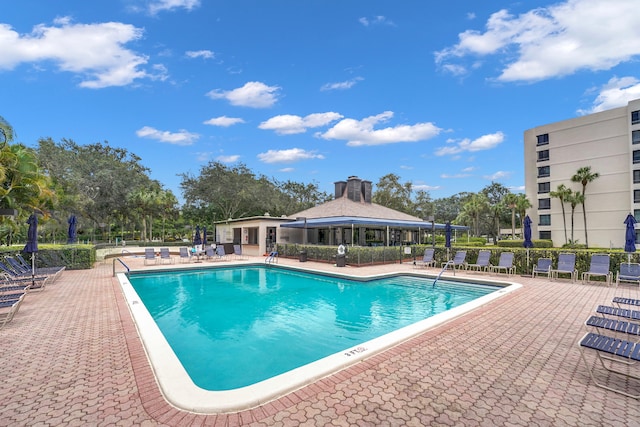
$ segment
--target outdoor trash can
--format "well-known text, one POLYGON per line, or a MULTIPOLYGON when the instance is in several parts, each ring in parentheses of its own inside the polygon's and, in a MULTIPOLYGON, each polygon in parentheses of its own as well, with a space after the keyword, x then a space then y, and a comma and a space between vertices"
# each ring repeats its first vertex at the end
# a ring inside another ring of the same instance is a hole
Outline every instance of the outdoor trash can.
POLYGON ((346 255, 337 255, 336 260, 336 266, 339 267, 345 267, 346 259, 346 255))
POLYGON ((307 251, 300 251, 299 256, 299 261, 302 262, 307 262, 307 251))

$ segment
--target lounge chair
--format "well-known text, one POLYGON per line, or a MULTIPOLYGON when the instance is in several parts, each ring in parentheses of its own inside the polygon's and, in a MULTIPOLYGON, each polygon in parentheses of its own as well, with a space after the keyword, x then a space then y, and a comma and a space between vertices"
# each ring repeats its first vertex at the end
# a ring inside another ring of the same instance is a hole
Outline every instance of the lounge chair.
POLYGON ((184 263, 185 262, 190 262, 191 260, 191 256, 189 251, 188 248, 184 247, 180 247, 179 250, 179 256, 180 262, 184 263))
POLYGON ((510 275, 515 273, 515 267, 513 266, 514 252, 502 252, 500 255, 499 262, 497 266, 490 266, 490 271, 493 272, 498 273, 504 270, 505 274, 510 275))
POLYGON ((475 264, 467 264, 466 268, 469 270, 482 271, 488 271, 490 263, 491 250, 480 250, 475 264))
POLYGON ((205 250, 205 256, 207 260, 212 260, 217 258, 217 256, 214 248, 212 247, 214 246, 208 246, 205 250))
POLYGON ((3 327, 13 319, 25 297, 25 293, 17 299, 8 301, 0 303, 0 329, 3 327))
POLYGON ((154 261, 152 262, 156 263, 159 261, 156 257, 155 252, 153 248, 145 248, 145 252, 144 265, 147 265, 149 261, 154 261))
POLYGON ((593 254, 591 258, 589 271, 583 272, 582 276, 582 280, 583 284, 589 281, 594 276, 598 277, 599 276, 604 277, 606 283, 608 287, 612 281, 612 274, 609 268, 610 262, 610 258, 608 254, 593 254))
POLYGON ((557 279, 559 274, 568 274, 572 282, 575 282, 577 279, 577 270, 575 269, 575 265, 576 257, 575 253, 560 253, 558 259, 558 265, 556 269, 551 270, 551 279, 557 279))
MULTIPOLYGON (((46 267, 36 268, 36 272, 41 272, 44 274, 53 276, 52 279, 56 279, 66 268, 65 266, 52 266, 50 267, 46 267)), ((30 271, 32 267, 30 262, 28 262, 22 257, 20 253, 17 253, 15 256, 16 260, 25 268, 30 271)))
POLYGON ((618 307, 607 306, 603 305, 599 305, 596 309, 596 312, 604 315, 620 317, 633 320, 640 320, 640 311, 634 310, 618 307))
POLYGON ((620 297, 614 297, 612 301, 614 303, 620 305, 625 305, 640 306, 640 299, 635 299, 620 297))
POLYGON ((216 255, 218 260, 223 260, 227 259, 227 255, 224 248, 224 245, 218 245, 215 250, 216 255))
POLYGON ((421 260, 416 260, 415 264, 413 265, 417 268, 418 267, 431 267, 436 265, 436 262, 434 258, 434 254, 435 250, 432 248, 427 248, 424 252, 423 259, 421 260))
POLYGON ((551 278, 551 274, 552 258, 539 258, 536 265, 533 266, 532 274, 532 278, 535 278, 537 274, 538 276, 542 274, 547 275, 547 277, 551 278))
POLYGON ((640 287, 640 264, 636 263, 620 263, 619 270, 616 274, 616 287, 622 282, 629 282, 638 284, 640 287))
POLYGON ((233 246, 234 250, 234 254, 235 258, 240 259, 248 259, 247 257, 243 255, 242 248, 242 246, 238 244, 234 244, 233 246))
POLYGON ((598 329, 604 329, 616 332, 629 334, 630 335, 636 335, 640 336, 640 323, 635 323, 622 320, 618 320, 600 316, 592 315, 585 323, 586 326, 598 329))
POLYGON ((586 349, 594 350, 601 365, 604 369, 612 373, 618 374, 626 380, 632 378, 640 381, 640 377, 631 373, 629 369, 625 371, 614 369, 615 363, 621 363, 625 365, 632 365, 640 361, 640 342, 637 340, 627 340, 600 334, 599 333, 589 332, 579 341, 579 348, 582 359, 589 372, 592 381, 599 387, 636 399, 640 399, 640 394, 633 394, 626 391, 621 388, 616 388, 604 383, 598 382, 591 364, 586 360, 585 353, 586 349), (608 363, 604 362, 608 359, 608 363))
POLYGON ((25 277, 25 278, 33 276, 36 277, 49 277, 49 283, 53 283, 58 277, 62 271, 64 271, 65 267, 54 267, 36 268, 35 271, 31 265, 26 265, 22 262, 9 256, 5 256, 5 260, 14 271, 21 277, 25 277))
POLYGON ((172 264, 176 262, 175 261, 174 259, 170 254, 169 248, 160 248, 160 260, 159 258, 160 263, 167 261, 172 264))
POLYGON ((441 263, 444 270, 445 268, 452 267, 456 271, 456 268, 461 269, 465 269, 466 265, 466 251, 457 251, 454 256, 452 260, 441 263))

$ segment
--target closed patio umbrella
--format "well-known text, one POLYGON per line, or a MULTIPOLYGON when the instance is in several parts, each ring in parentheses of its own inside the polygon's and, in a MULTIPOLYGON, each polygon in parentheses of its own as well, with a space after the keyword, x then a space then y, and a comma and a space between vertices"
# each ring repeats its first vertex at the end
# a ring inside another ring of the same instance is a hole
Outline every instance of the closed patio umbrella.
POLYGON ((75 215, 71 215, 68 220, 69 227, 68 230, 68 239, 67 243, 72 244, 76 243, 77 239, 77 219, 75 215))
POLYGON ((199 225, 196 225, 195 234, 194 238, 193 243, 194 246, 201 245, 202 243, 201 235, 200 233, 200 229, 199 225))
POLYGON ((531 238, 532 236, 531 225, 532 221, 528 215, 526 215, 523 222, 524 224, 524 241, 522 246, 526 248, 527 266, 527 274, 529 270, 529 249, 534 246, 531 238))
POLYGON ((448 221, 445 225, 445 246, 447 249, 447 260, 449 260, 449 253, 451 246, 451 238, 452 228, 450 222, 448 221))
POLYGON ((203 227, 202 241, 203 249, 207 244, 207 228, 205 227, 203 227))
POLYGON ((38 222, 37 215, 34 213, 32 213, 27 221, 29 225, 27 237, 27 242, 24 248, 24 252, 31 254, 32 268, 32 285, 36 284, 35 283, 35 256, 38 251, 37 230, 38 222))
POLYGON ((637 222, 635 218, 632 214, 628 214, 624 222, 626 224, 625 239, 625 246, 624 250, 628 255, 628 262, 630 265, 631 257, 631 253, 636 252, 636 240, 635 223, 637 222))

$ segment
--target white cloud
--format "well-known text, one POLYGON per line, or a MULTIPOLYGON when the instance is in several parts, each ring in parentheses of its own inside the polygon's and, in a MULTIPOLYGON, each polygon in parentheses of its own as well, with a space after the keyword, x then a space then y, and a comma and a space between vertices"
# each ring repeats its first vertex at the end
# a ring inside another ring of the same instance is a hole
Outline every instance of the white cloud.
POLYGON ((256 108, 267 108, 272 106, 278 101, 278 93, 281 87, 273 86, 269 86, 261 82, 247 82, 244 86, 228 91, 224 91, 217 89, 208 92, 206 95, 213 99, 225 99, 235 106, 242 106, 256 108))
POLYGON ((221 155, 217 157, 216 156, 216 160, 223 163, 233 163, 237 162, 240 158, 240 155, 221 155))
POLYGON ((198 58, 211 59, 215 57, 215 53, 209 50, 199 50, 197 51, 187 51, 186 50, 185 55, 190 58, 198 58))
POLYGON ((490 175, 485 175, 484 178, 488 180, 495 181, 510 177, 512 173, 511 172, 503 171, 498 171, 490 175))
POLYGON ((389 121, 395 113, 387 111, 375 116, 371 116, 359 121, 354 119, 343 119, 325 133, 317 135, 324 139, 347 140, 349 146, 379 145, 402 142, 415 142, 431 138, 439 134, 442 130, 433 124, 428 122, 411 125, 399 125, 382 129, 373 129, 379 123, 389 121))
POLYGON ((313 151, 308 151, 298 148, 291 148, 293 149, 281 150, 270 150, 265 153, 258 154, 259 160, 265 163, 290 163, 312 159, 324 159, 324 155, 317 154, 313 151))
POLYGON ((474 140, 466 138, 460 141, 450 141, 453 145, 442 147, 435 151, 435 155, 439 156, 448 155, 452 155, 467 151, 470 152, 480 151, 492 149, 503 142, 505 137, 501 131, 495 133, 484 135, 474 140))
POLYGON ((467 178, 471 176, 472 175, 464 173, 460 173, 458 174, 441 174, 440 177, 444 179, 454 179, 467 178))
POLYGON ((640 98, 640 80, 634 77, 629 76, 620 78, 614 77, 609 80, 601 89, 591 108, 586 110, 578 110, 578 114, 589 114, 627 105, 629 101, 640 98))
POLYGON ((148 57, 123 47, 128 43, 142 39, 143 30, 127 24, 112 22, 93 24, 73 24, 70 18, 64 17, 56 20, 52 26, 42 24, 35 26, 30 34, 20 35, 7 24, 0 24, 0 69, 12 69, 22 63, 30 63, 38 65, 44 62, 51 61, 59 70, 78 74, 82 80, 79 85, 86 88, 103 88, 113 86, 126 86, 138 79, 166 79, 166 70, 162 65, 155 66, 155 72, 147 72, 142 67, 148 63, 148 57))
POLYGON ((459 35, 459 43, 435 53, 436 62, 443 66, 467 56, 485 56, 495 54, 505 55, 506 65, 497 79, 501 81, 534 81, 572 74, 579 70, 607 70, 623 62, 629 61, 640 54, 640 10, 636 0, 616 0, 614 4, 597 0, 568 0, 548 7, 533 9, 518 16, 513 16, 505 9, 492 14, 487 22, 485 31, 467 30, 459 35))
POLYGON ((358 18, 358 22, 364 26, 380 25, 384 25, 395 26, 394 22, 393 22, 389 20, 384 16, 379 15, 371 18, 364 17, 358 18))
POLYGON ((292 172, 296 171, 295 170, 294 168, 290 167, 285 167, 287 168, 283 168, 279 169, 279 172, 287 173, 292 172))
POLYGON ((347 81, 332 83, 328 83, 323 85, 320 90, 322 91, 337 90, 344 90, 349 89, 354 86, 358 82, 364 80, 362 77, 356 77, 347 81))
POLYGON ((412 189, 416 191, 421 191, 419 190, 426 191, 430 191, 437 190, 441 188, 440 186, 435 186, 424 184, 414 184, 413 186, 412 184, 412 189))
POLYGON ((246 122, 241 118, 235 118, 224 116, 219 116, 221 117, 212 118, 202 123, 209 125, 223 127, 228 127, 237 124, 246 122))
POLYGON ((338 113, 332 112, 328 112, 324 113, 315 113, 302 117, 295 115, 281 115, 273 117, 261 123, 258 127, 264 130, 273 130, 278 134, 282 135, 291 134, 297 134, 306 132, 308 128, 312 128, 324 126, 343 117, 343 116, 338 113))
POLYGON ((175 9, 183 8, 189 11, 195 8, 200 6, 200 0, 153 0, 149 2, 149 11, 152 15, 162 11, 171 11, 175 9))
POLYGON ((149 126, 145 126, 136 131, 136 135, 141 138, 153 139, 162 142, 183 146, 192 145, 200 136, 195 133, 191 133, 185 130, 181 130, 178 132, 173 133, 168 131, 161 131, 149 126))

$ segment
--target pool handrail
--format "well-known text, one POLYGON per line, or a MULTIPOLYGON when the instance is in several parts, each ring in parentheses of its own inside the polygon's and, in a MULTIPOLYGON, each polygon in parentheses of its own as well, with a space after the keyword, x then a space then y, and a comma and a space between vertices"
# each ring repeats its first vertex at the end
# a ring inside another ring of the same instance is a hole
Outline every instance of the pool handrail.
POLYGON ((265 264, 278 263, 278 253, 277 251, 273 251, 266 257, 265 262, 265 264))
POLYGON ((115 265, 116 267, 116 260, 119 262, 126 268, 128 274, 130 271, 130 269, 120 258, 116 257, 113 261, 113 277, 117 276, 116 275, 116 270, 115 265))

